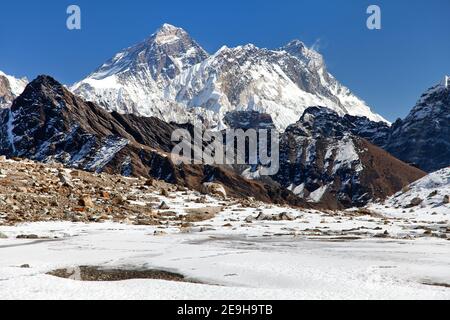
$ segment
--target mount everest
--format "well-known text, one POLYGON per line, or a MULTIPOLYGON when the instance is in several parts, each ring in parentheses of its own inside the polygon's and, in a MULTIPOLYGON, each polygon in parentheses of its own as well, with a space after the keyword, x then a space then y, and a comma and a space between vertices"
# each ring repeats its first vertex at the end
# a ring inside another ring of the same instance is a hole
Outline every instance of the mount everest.
POLYGON ((271 114, 276 127, 282 131, 297 121, 308 107, 316 105, 324 105, 341 115, 364 116, 373 121, 385 121, 382 117, 372 112, 368 106, 334 78, 327 70, 322 56, 317 52, 306 47, 302 42, 295 40, 283 47, 273 50, 259 48, 251 44, 234 48, 222 47, 216 54, 210 55, 182 29, 165 23, 158 31, 142 42, 120 52, 85 79, 75 84, 71 89, 74 93, 89 101, 95 102, 107 110, 146 116, 156 116, 166 121, 183 122, 194 121, 198 118, 209 127, 223 128, 223 120, 227 113, 233 111, 254 111, 271 114))

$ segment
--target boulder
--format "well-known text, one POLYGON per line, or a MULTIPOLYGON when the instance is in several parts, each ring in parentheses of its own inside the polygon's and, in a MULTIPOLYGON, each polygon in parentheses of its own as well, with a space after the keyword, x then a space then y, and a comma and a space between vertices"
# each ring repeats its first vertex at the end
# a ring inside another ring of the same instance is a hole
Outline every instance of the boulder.
POLYGON ((64 171, 59 171, 58 176, 58 177, 63 185, 68 187, 73 188, 74 186, 72 182, 71 176, 69 175, 64 171))
POLYGON ((282 221, 294 221, 295 219, 295 218, 292 214, 285 212, 284 212, 279 215, 279 219, 282 221))
POLYGON ((413 199, 412 199, 408 207, 409 208, 415 207, 421 205, 423 203, 423 199, 422 199, 418 197, 417 197, 413 199))
POLYGON ((168 210, 171 208, 166 204, 167 203, 163 201, 159 207, 160 210, 168 210))
POLYGON ((450 195, 445 195, 444 198, 443 203, 445 204, 449 204, 450 202, 450 195))
POLYGON ((80 199, 79 203, 81 206, 89 208, 93 208, 94 207, 94 203, 91 197, 89 196, 84 196, 80 199))
POLYGON ((201 193, 204 194, 222 197, 222 198, 226 198, 227 196, 227 194, 225 188, 224 189, 223 185, 216 183, 204 183, 201 188, 201 193))
POLYGON ((245 222, 250 223, 252 223, 254 219, 254 217, 252 216, 248 216, 245 220, 245 222))

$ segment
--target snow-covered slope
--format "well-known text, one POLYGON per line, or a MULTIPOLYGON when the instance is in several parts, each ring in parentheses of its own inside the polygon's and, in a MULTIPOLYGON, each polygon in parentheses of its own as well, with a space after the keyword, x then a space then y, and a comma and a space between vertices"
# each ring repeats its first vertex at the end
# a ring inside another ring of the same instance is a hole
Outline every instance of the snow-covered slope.
POLYGON ((0 71, 0 108, 7 108, 11 106, 13 100, 21 94, 25 88, 28 82, 27 78, 18 79, 12 76, 6 74, 0 71))
POLYGON ((210 126, 221 125, 226 112, 235 111, 257 111, 271 114, 277 128, 283 130, 299 119, 307 107, 317 105, 325 105, 341 115, 347 114, 366 117, 375 121, 385 121, 382 117, 372 112, 368 106, 337 81, 327 70, 322 56, 317 52, 308 48, 300 41, 296 40, 277 50, 260 49, 251 44, 234 48, 223 47, 211 57, 182 29, 166 24, 148 39, 137 45, 122 51, 86 79, 74 85, 72 91, 88 100, 95 101, 108 110, 158 117, 179 122, 190 120, 199 116, 210 126))
POLYGON ((166 97, 179 102, 189 107, 201 107, 218 113, 221 119, 229 111, 257 111, 270 114, 277 128, 283 130, 299 119, 307 107, 318 105, 324 105, 342 115, 348 114, 366 117, 375 121, 385 121, 382 117, 372 113, 369 107, 338 82, 333 76, 328 73, 322 56, 318 53, 308 48, 299 41, 293 41, 285 47, 275 50, 262 49, 252 45, 241 46, 234 48, 224 47, 200 64, 186 70, 176 77, 166 91, 166 97))
POLYGON ((407 187, 402 191, 390 198, 384 204, 376 204, 370 205, 372 209, 383 212, 389 215, 405 215, 429 216, 450 215, 450 167, 430 174, 407 187))

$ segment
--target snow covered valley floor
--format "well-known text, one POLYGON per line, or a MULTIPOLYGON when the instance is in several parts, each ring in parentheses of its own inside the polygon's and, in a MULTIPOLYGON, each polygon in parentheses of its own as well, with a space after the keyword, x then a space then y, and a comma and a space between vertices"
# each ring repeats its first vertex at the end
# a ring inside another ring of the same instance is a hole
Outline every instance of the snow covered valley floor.
POLYGON ((430 175, 406 188, 383 203, 372 204, 365 208, 337 212, 333 211, 293 208, 257 202, 251 199, 232 199, 202 194, 158 181, 91 174, 60 168, 44 167, 28 162, 3 161, 3 182, 0 186, 0 230, 0 299, 233 299, 254 300, 277 299, 450 299, 450 168, 430 175), (71 184, 75 188, 65 188, 60 184, 71 184))
MULTIPOLYGON (((434 237, 419 238, 413 240, 373 238, 365 237, 354 241, 335 238, 279 235, 266 235, 255 232, 229 232, 227 228, 195 233, 172 233, 155 235, 155 227, 123 225, 114 223, 89 224, 66 222, 41 222, 0 228, 0 232, 8 238, 0 239, 0 299, 243 299, 247 300, 258 299, 450 299, 450 241, 434 237), (59 269, 75 270, 76 266, 91 266, 109 269, 138 270, 160 270, 180 274, 197 283, 144 279, 120 281, 90 282, 58 278, 46 273, 59 269)), ((293 227, 293 221, 271 223, 293 227)))

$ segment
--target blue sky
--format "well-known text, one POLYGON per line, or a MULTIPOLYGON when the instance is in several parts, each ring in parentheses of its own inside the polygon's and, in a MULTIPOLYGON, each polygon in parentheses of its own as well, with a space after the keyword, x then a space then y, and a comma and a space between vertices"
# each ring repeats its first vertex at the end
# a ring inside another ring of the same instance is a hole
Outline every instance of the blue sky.
POLYGON ((69 84, 81 79, 120 50, 146 38, 165 22, 185 28, 206 50, 212 53, 223 45, 234 46, 249 43, 262 47, 275 48, 297 38, 309 45, 318 44, 320 52, 324 55, 330 71, 343 83, 372 106, 374 110, 390 120, 405 116, 423 91, 439 81, 446 73, 450 75, 450 0, 309 0, 229 0, 225 1, 137 0, 118 1, 94 0, 57 0, 31 1, 17 0, 0 2, 0 70, 16 76, 26 76, 31 79, 40 74, 50 74, 63 83, 69 84), (67 31, 66 26, 66 7, 71 4, 78 4, 82 10, 82 31, 67 31), (371 4, 378 4, 382 10, 382 31, 371 31, 366 28, 366 9, 371 4))

